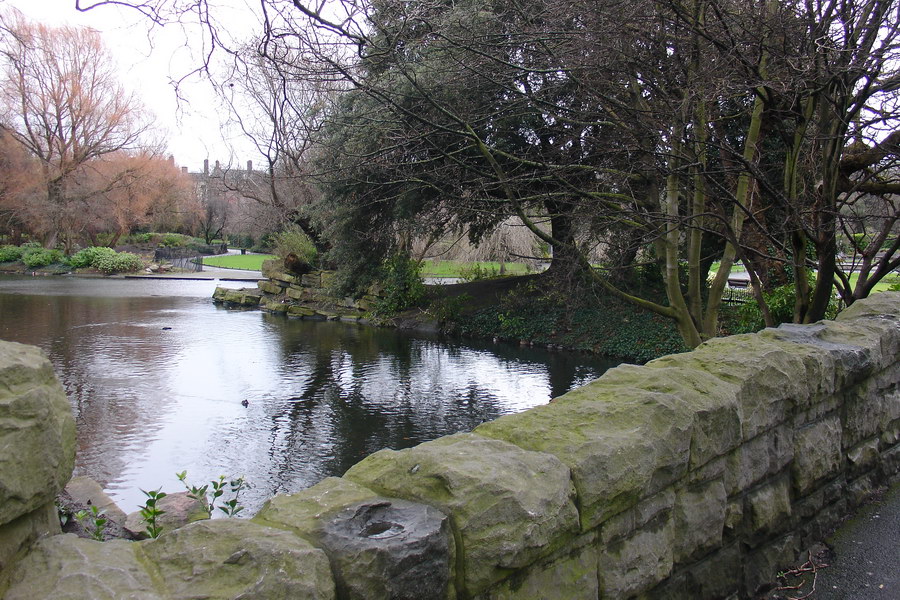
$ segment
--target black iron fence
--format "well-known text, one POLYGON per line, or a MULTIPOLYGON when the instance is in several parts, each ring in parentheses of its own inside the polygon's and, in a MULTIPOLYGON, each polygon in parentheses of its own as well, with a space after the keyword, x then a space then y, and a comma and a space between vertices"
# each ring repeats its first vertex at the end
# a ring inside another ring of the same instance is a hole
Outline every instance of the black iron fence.
POLYGON ((202 257, 195 249, 187 248, 157 248, 154 253, 154 261, 159 263, 164 261, 169 262, 176 268, 181 270, 198 272, 203 270, 202 257))

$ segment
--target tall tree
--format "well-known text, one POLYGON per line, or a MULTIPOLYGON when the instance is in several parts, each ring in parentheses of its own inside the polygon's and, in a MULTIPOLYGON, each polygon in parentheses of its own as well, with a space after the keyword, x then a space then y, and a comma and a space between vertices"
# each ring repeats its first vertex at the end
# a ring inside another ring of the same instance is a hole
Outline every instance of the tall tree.
POLYGON ((126 92, 118 80, 115 62, 96 31, 84 28, 65 27, 57 28, 28 22, 17 13, 7 13, 3 18, 5 34, 2 45, 3 72, 0 84, 0 100, 3 127, 38 161, 46 200, 46 226, 43 232, 45 245, 52 246, 68 233, 69 218, 80 209, 70 184, 76 173, 91 161, 111 153, 135 148, 147 127, 141 124, 142 107, 133 95, 126 92))

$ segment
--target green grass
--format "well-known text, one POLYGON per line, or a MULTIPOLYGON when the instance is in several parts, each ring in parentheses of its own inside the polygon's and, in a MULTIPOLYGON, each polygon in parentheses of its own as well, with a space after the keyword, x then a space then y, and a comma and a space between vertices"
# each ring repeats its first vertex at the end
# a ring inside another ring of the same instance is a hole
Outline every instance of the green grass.
MULTIPOLYGON (((872 293, 877 292, 886 291, 894 284, 900 282, 900 275, 888 275, 876 284, 872 290, 872 293)), ((859 276, 859 274, 855 272, 850 275, 851 288, 855 286, 859 276)))
MULTIPOLYGON (((484 270, 495 271, 499 274, 501 263, 492 261, 476 262, 445 260, 425 260, 423 263, 422 274, 425 277, 462 277, 467 269, 471 270, 477 266, 484 270)), ((530 273, 529 266, 523 263, 507 262, 505 265, 505 274, 510 275, 521 275, 530 273)))
POLYGON ((237 254, 233 255, 226 255, 203 257, 203 265, 227 268, 259 271, 264 261, 275 257, 274 255, 264 254, 252 254, 242 255, 237 254))

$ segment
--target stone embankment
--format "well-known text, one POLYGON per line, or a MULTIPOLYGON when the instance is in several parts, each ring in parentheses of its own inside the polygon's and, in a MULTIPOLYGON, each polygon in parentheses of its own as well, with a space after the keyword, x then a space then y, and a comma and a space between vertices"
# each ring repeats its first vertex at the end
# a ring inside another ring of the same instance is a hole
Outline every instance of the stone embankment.
POLYGON ((306 490, 270 499, 253 519, 201 521, 141 542, 97 542, 68 535, 47 535, 49 504, 71 468, 71 424, 58 409, 61 393, 34 349, 0 344, 0 447, 9 448, 11 431, 35 465, 1 464, 0 547, 4 548, 2 592, 7 600, 47 598, 487 599, 682 599, 749 598, 879 486, 896 481, 900 470, 900 293, 881 293, 844 311, 838 320, 713 340, 688 353, 664 357, 641 367, 623 366, 549 404, 402 451, 382 450, 357 463, 342 478, 329 478, 306 490))
POLYGON ((301 275, 289 272, 284 267, 283 261, 274 259, 263 262, 262 273, 266 279, 258 282, 257 288, 231 289, 219 286, 212 297, 215 302, 237 307, 259 308, 271 312, 299 318, 357 321, 373 308, 379 298, 377 289, 359 298, 342 298, 331 295, 328 288, 334 273, 327 271, 314 271, 301 275))

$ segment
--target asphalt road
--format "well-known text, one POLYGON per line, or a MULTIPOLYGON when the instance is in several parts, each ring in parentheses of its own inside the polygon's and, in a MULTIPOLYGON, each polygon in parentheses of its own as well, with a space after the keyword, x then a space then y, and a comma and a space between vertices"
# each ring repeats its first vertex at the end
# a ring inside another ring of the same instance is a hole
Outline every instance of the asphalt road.
POLYGON ((765 597, 772 599, 837 600, 900 600, 900 482, 888 490, 883 497, 860 508, 855 515, 845 522, 826 540, 829 548, 821 547, 818 555, 813 550, 814 573, 809 562, 798 566, 794 575, 786 578, 785 585, 798 587, 796 589, 780 588, 765 597))

